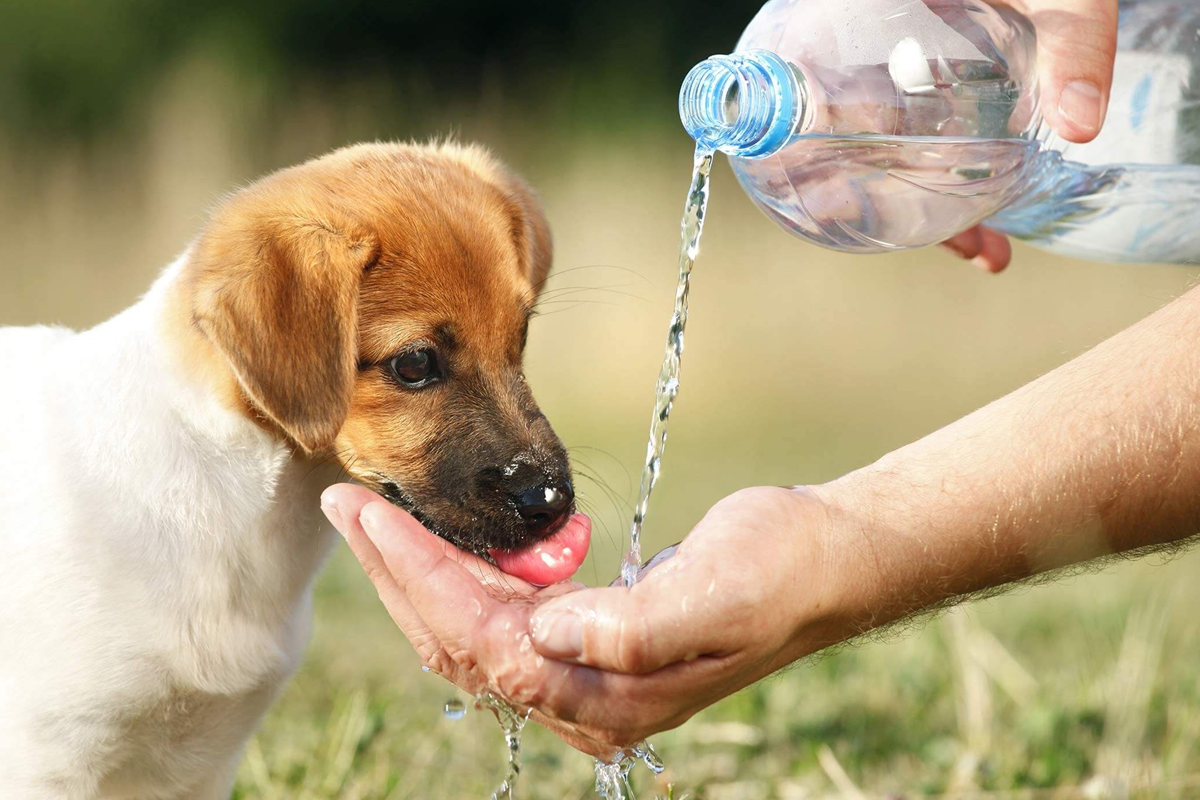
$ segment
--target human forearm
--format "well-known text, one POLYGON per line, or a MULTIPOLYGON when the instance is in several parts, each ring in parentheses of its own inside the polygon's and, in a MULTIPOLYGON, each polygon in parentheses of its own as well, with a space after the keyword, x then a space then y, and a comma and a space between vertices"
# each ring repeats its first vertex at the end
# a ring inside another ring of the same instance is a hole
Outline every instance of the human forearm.
POLYGON ((838 596, 830 600, 846 626, 869 628, 947 599, 1116 552, 1176 541, 1200 531, 1200 293, 1198 289, 1078 358, 991 405, 820 490, 840 521, 832 527, 824 560, 832 574, 823 584, 838 596))
POLYGON ((574 660, 616 672, 647 672, 698 654, 725 654, 742 631, 757 644, 759 660, 727 684, 752 679, 821 649, 949 600, 1113 553, 1179 540, 1200 531, 1200 293, 1198 289, 1073 361, 980 410, 837 481, 822 486, 742 491, 717 504, 684 542, 668 568, 632 591, 592 590, 553 601, 575 628, 548 624, 533 637, 543 655, 574 660), (685 606, 660 598, 688 596, 698 585, 722 589, 685 606))

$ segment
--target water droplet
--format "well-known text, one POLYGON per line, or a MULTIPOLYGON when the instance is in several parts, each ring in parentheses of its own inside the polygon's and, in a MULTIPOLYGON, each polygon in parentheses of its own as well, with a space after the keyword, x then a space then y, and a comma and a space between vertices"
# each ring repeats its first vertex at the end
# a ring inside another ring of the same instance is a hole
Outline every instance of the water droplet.
POLYGON ((644 741, 634 748, 634 752, 653 773, 657 775, 662 773, 665 769, 665 765, 652 746, 649 741, 644 741))
POLYGON ((466 715, 466 705, 459 699, 455 698, 451 698, 444 703, 443 710, 444 717, 451 720, 460 720, 466 715))

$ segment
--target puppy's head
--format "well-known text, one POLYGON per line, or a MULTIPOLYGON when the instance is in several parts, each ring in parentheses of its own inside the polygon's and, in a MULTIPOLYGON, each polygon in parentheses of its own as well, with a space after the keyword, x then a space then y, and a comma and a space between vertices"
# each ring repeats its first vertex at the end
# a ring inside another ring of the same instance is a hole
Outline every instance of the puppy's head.
POLYGON ((552 261, 549 228, 529 189, 481 150, 457 146, 361 145, 275 174, 230 197, 215 213, 190 256, 183 279, 189 321, 232 377, 229 384, 243 408, 312 457, 336 457, 350 474, 407 509, 438 534, 473 552, 522 547, 560 528, 572 510, 573 497, 567 455, 525 384, 521 364, 532 306, 552 261))

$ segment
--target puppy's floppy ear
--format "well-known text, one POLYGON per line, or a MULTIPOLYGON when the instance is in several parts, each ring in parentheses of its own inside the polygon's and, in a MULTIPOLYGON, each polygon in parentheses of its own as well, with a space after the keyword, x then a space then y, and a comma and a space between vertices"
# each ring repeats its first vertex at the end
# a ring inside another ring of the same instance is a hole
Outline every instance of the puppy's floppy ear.
POLYGON ((327 208, 313 214, 312 203, 275 203, 255 192, 247 202, 240 196, 216 214, 199 241, 190 262, 193 322, 226 360, 250 403, 309 454, 331 446, 347 415, 357 369, 357 307, 361 275, 378 259, 376 239, 343 214, 327 208))
POLYGON ((528 268, 528 276, 535 293, 539 293, 552 266, 553 250, 550 228, 539 200, 531 188, 521 179, 511 175, 508 178, 508 196, 514 207, 514 230, 518 251, 523 257, 528 268))

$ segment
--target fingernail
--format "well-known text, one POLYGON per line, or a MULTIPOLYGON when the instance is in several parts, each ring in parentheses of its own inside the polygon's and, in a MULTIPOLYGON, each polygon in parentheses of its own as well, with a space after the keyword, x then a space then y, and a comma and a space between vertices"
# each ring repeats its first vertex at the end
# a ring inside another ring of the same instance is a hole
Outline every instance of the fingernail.
POLYGON ((379 529, 376 518, 376 513, 373 509, 374 503, 370 503, 362 509, 360 513, 359 522, 370 541, 378 547, 379 529))
POLYGON ((981 270, 990 273, 995 271, 993 268, 992 264, 989 260, 982 256, 977 256, 971 260, 972 265, 981 270))
POLYGON ((344 526, 344 518, 335 503, 322 494, 321 503, 321 509, 333 526, 341 532, 344 526))
POLYGON ((1078 80, 1067 84, 1062 91, 1059 101, 1059 113, 1075 127, 1086 132, 1095 132, 1100 128, 1101 100, 1101 91, 1092 81, 1078 80))
POLYGON ((562 660, 579 658, 582 654, 582 624, 578 615, 569 611, 552 611, 536 617, 532 626, 532 638, 539 652, 546 657, 562 660))

